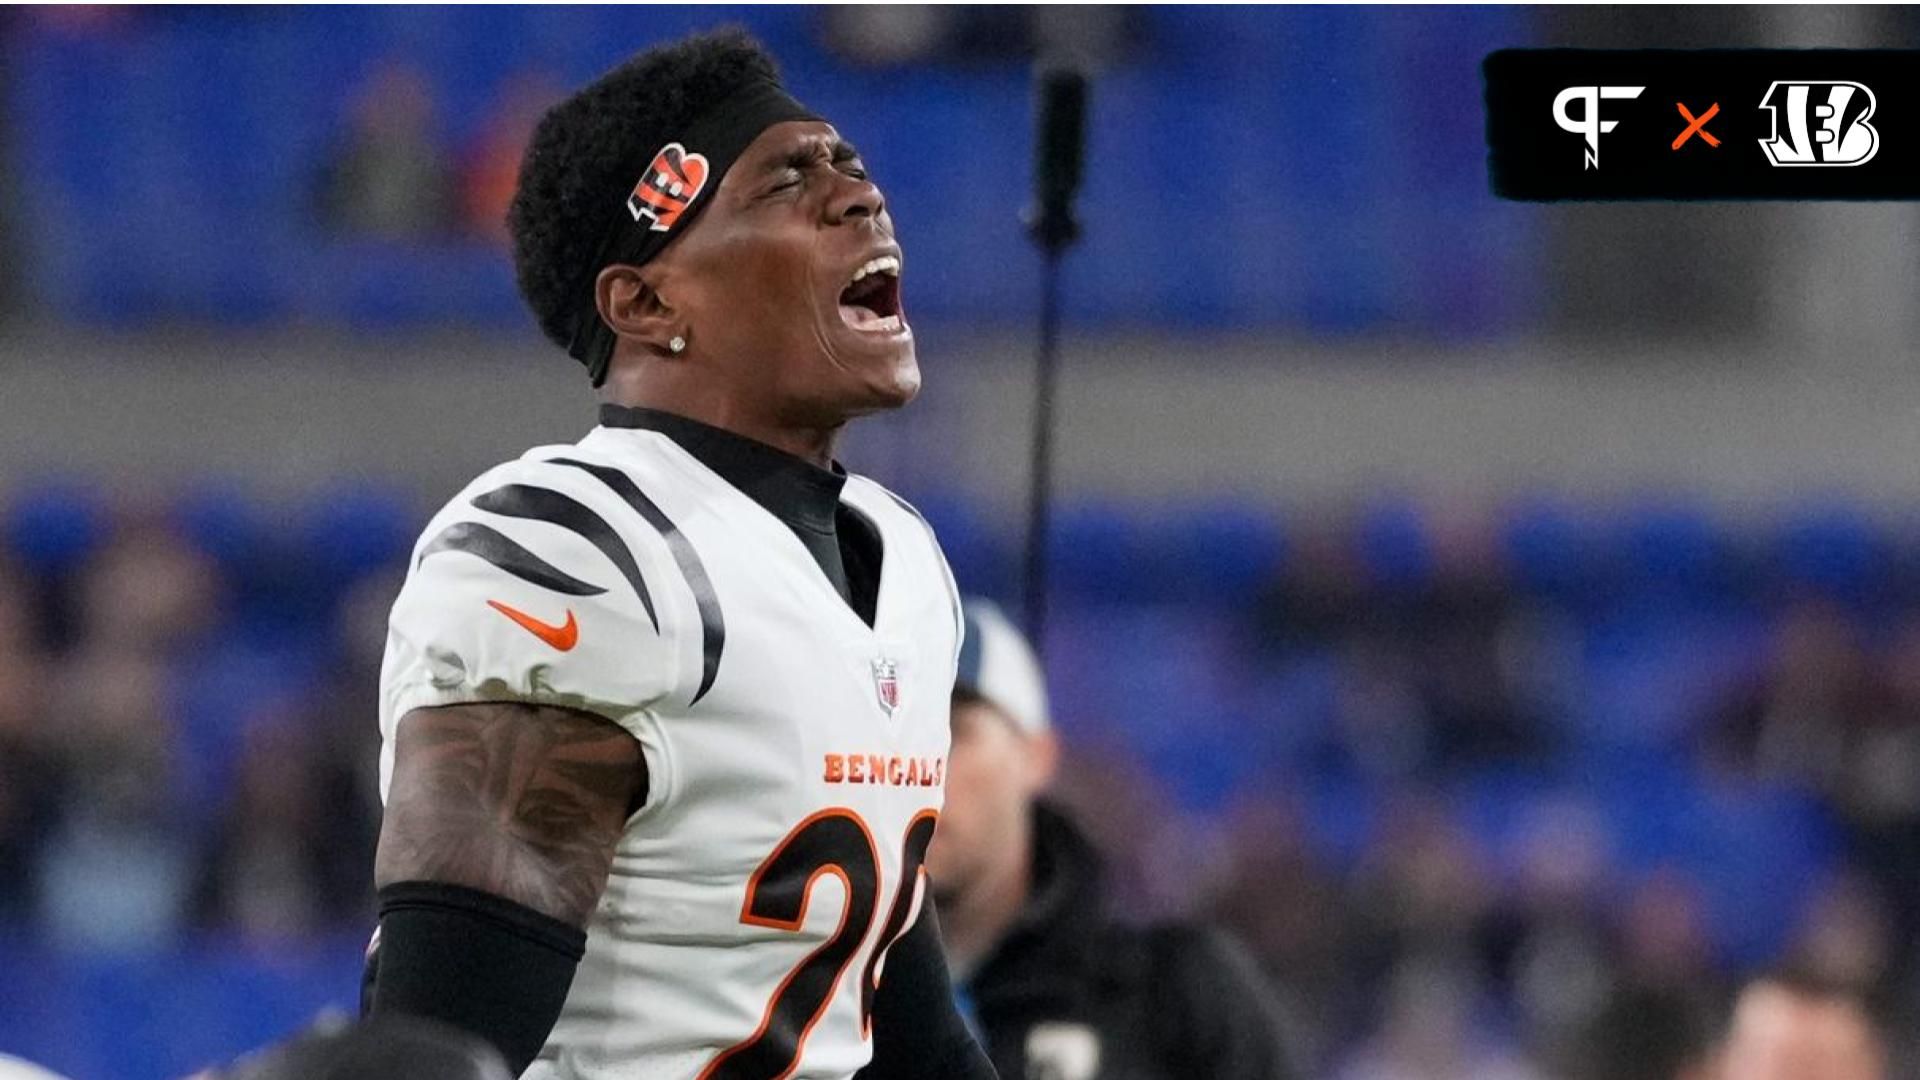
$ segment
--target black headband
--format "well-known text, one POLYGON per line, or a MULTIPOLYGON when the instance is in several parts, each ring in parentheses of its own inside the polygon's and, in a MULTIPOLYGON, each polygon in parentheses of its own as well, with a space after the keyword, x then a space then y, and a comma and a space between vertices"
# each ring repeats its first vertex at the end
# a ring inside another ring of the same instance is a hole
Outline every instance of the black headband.
MULTIPOLYGON (((681 132, 658 149, 619 208, 592 267, 593 274, 613 263, 641 266, 655 257, 696 218, 737 158, 766 128, 781 122, 821 119, 770 80, 756 80, 743 86, 686 124, 681 132)), ((595 387, 604 383, 616 337, 598 313, 590 281, 584 300, 575 317, 568 353, 587 367, 595 387)))

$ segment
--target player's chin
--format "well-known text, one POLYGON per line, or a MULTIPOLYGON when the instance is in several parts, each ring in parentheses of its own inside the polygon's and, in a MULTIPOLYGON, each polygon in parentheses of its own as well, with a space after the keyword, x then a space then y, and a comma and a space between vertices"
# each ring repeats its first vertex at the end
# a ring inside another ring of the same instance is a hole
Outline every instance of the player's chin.
POLYGON ((903 352, 897 355, 874 371, 868 382, 880 408, 898 408, 911 402, 917 395, 921 386, 921 375, 910 339, 903 352))
POLYGON ((858 387, 859 411, 876 411, 901 407, 912 401, 920 389, 921 377, 911 331, 903 328, 902 332, 877 339, 870 337, 849 339, 843 336, 833 342, 831 359, 833 366, 858 387))

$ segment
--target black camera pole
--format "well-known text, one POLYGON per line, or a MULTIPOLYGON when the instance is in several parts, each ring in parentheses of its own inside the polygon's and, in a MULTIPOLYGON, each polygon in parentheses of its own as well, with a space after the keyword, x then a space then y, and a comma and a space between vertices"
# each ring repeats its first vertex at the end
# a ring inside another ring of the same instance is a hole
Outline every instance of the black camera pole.
POLYGON ((1064 66, 1041 67, 1036 84, 1035 202, 1024 217, 1030 234, 1041 251, 1043 261, 1029 506, 1025 556, 1025 624, 1036 653, 1044 653, 1047 598, 1047 543, 1052 491, 1053 419, 1058 374, 1059 276, 1061 258, 1080 234, 1073 205, 1081 179, 1088 80, 1080 71, 1064 66))

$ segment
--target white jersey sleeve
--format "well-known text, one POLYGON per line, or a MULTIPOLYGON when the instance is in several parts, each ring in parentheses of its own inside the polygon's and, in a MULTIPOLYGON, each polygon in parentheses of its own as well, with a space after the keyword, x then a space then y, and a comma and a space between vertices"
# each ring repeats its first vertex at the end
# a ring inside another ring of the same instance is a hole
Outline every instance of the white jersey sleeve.
POLYGON ((392 737, 399 719, 415 708, 477 702, 519 702, 567 708, 599 715, 629 730, 650 752, 657 743, 650 707, 680 690, 685 674, 685 647, 673 618, 677 600, 657 566, 659 536, 647 537, 628 508, 583 470, 530 457, 490 470, 449 502, 429 523, 411 555, 408 576, 392 610, 382 676, 383 788, 390 777, 392 737))

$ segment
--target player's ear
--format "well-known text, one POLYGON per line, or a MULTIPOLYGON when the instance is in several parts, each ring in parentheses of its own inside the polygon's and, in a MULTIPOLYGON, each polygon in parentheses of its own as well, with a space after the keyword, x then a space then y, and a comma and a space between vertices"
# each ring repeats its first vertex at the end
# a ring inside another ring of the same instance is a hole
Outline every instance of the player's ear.
POLYGON ((615 263, 604 268, 595 279, 595 300, 600 316, 620 337, 638 340, 659 356, 671 356, 679 353, 670 344, 676 337, 685 340, 686 330, 682 316, 663 295, 656 280, 642 268, 615 263))

